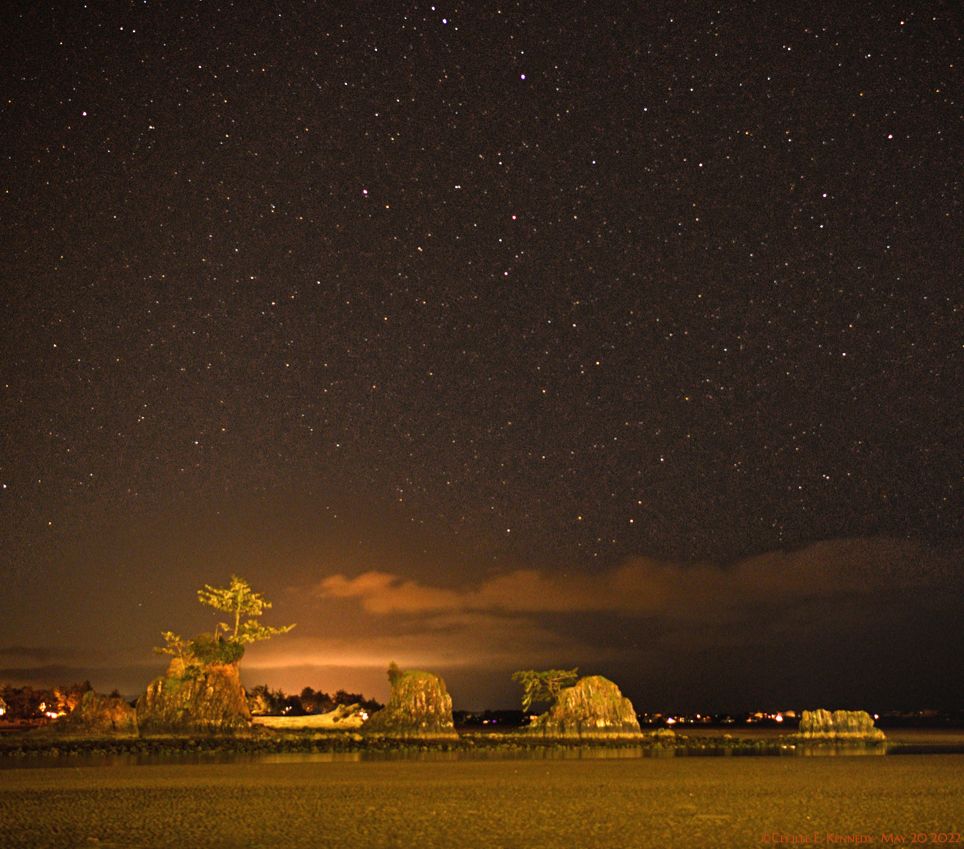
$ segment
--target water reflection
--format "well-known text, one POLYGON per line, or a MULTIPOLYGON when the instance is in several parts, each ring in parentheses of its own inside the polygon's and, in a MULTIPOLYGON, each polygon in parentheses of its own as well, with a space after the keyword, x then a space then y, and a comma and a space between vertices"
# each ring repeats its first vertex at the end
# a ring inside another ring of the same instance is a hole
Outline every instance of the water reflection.
POLYGON ((571 746, 545 747, 498 747, 452 750, 431 750, 399 749, 322 752, 255 753, 249 752, 190 752, 112 754, 104 753, 90 754, 30 755, 0 758, 0 768, 33 768, 221 764, 282 764, 315 763, 319 764, 392 761, 445 762, 468 761, 532 761, 619 760, 708 757, 863 757, 896 754, 960 753, 961 747, 922 747, 893 746, 886 744, 864 746, 797 743, 775 743, 771 745, 737 746, 711 745, 679 747, 670 746, 584 747, 571 746))

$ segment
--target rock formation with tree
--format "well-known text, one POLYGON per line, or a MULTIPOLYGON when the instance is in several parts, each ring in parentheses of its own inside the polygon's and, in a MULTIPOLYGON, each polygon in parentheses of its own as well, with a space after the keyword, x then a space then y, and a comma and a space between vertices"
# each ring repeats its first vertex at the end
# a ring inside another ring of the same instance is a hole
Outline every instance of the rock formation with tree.
MULTIPOLYGON (((561 687, 555 692, 548 710, 533 720, 527 732, 550 738, 567 738, 583 740, 602 739, 639 739, 643 737, 632 703, 621 692, 615 683, 601 676, 588 676, 579 679, 570 685, 561 687)), ((535 701, 547 701, 548 691, 540 691, 534 699, 530 690, 525 689, 523 697, 524 710, 535 701)), ((526 670, 513 676, 524 688, 532 670, 526 670)))
POLYGON ((457 739, 452 716, 452 700, 441 677, 432 673, 418 670, 400 670, 393 662, 389 668, 388 674, 392 689, 388 703, 365 723, 362 729, 365 734, 396 738, 413 738, 439 740, 457 739))
POLYGON ((885 740, 885 733, 880 729, 875 727, 873 718, 865 711, 836 710, 832 712, 824 709, 802 711, 797 736, 803 739, 815 741, 860 742, 879 742, 885 740))
POLYGON ((234 732, 250 727, 251 715, 240 679, 239 663, 248 644, 290 631, 294 624, 278 628, 263 625, 257 617, 272 605, 238 576, 232 576, 229 586, 223 589, 207 585, 196 593, 201 603, 228 614, 231 621, 218 623, 212 633, 199 635, 191 640, 185 640, 173 632, 164 632, 165 645, 155 650, 172 657, 167 673, 151 682, 137 704, 138 726, 141 734, 176 733, 217 733, 234 732))
POLYGON ((154 679, 136 704, 138 727, 141 734, 226 733, 247 729, 250 724, 251 716, 240 678, 238 663, 186 663, 183 659, 173 658, 164 676, 154 679))

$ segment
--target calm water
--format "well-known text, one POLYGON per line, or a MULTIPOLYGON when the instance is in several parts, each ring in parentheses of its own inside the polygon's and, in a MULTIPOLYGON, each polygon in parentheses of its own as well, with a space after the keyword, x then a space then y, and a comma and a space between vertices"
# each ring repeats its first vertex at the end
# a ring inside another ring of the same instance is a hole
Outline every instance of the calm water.
POLYGON ((0 757, 0 770, 31 768, 70 768, 100 766, 147 766, 189 764, 306 764, 380 762, 435 762, 444 763, 486 761, 598 761, 695 758, 765 758, 888 757, 914 755, 964 755, 964 745, 955 743, 925 745, 889 744, 862 747, 802 744, 776 744, 758 747, 705 746, 701 748, 666 747, 662 748, 645 747, 521 748, 499 748, 451 751, 377 750, 340 752, 243 753, 218 751, 138 754, 94 754, 28 755, 20 757, 0 757))

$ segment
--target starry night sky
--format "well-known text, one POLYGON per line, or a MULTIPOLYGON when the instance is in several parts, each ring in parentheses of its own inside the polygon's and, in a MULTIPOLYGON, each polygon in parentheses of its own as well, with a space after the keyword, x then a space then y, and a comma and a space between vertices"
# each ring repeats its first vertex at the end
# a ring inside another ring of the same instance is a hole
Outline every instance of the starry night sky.
POLYGON ((58 682, 77 676, 135 693, 164 664, 150 653, 161 631, 211 627, 193 589, 239 572, 276 602, 268 622, 298 621, 296 632, 248 652, 245 680, 288 687, 359 687, 383 696, 389 659, 445 672, 458 707, 513 704, 509 671, 527 665, 572 666, 611 675, 641 709, 816 706, 960 705, 964 692, 946 676, 961 651, 961 371, 959 169, 959 15, 950 3, 705 4, 153 3, 25 4, 9 21, 4 91, 2 380, 0 680, 58 682))

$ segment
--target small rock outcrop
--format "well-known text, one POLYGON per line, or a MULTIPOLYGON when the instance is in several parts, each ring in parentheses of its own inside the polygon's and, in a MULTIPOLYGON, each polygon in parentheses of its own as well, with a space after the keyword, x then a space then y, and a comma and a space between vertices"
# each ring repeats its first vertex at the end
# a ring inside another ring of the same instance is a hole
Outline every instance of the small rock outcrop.
POLYGON ((251 718, 237 663, 197 665, 175 657, 165 675, 152 681, 138 701, 136 710, 138 727, 141 734, 190 733, 230 733, 250 728, 251 718))
POLYGON ((56 733, 102 736, 135 736, 138 730, 135 708, 121 697, 104 695, 88 690, 69 714, 57 720, 52 728, 56 733))
POLYGON ((803 710, 797 736, 805 740, 830 741, 876 742, 885 740, 884 732, 874 726, 874 720, 866 711, 856 711, 838 710, 831 712, 825 709, 803 710))
POLYGON ((441 677, 432 673, 418 670, 401 671, 393 664, 389 671, 389 679, 392 685, 391 695, 385 707, 375 713, 362 727, 363 733, 395 738, 446 739, 457 739, 452 716, 452 700, 441 677))
POLYGON ((632 704, 621 692, 615 683, 601 676, 587 676, 578 680, 575 685, 561 690, 554 704, 529 725, 529 732, 553 738, 600 739, 637 739, 643 736, 632 704))

